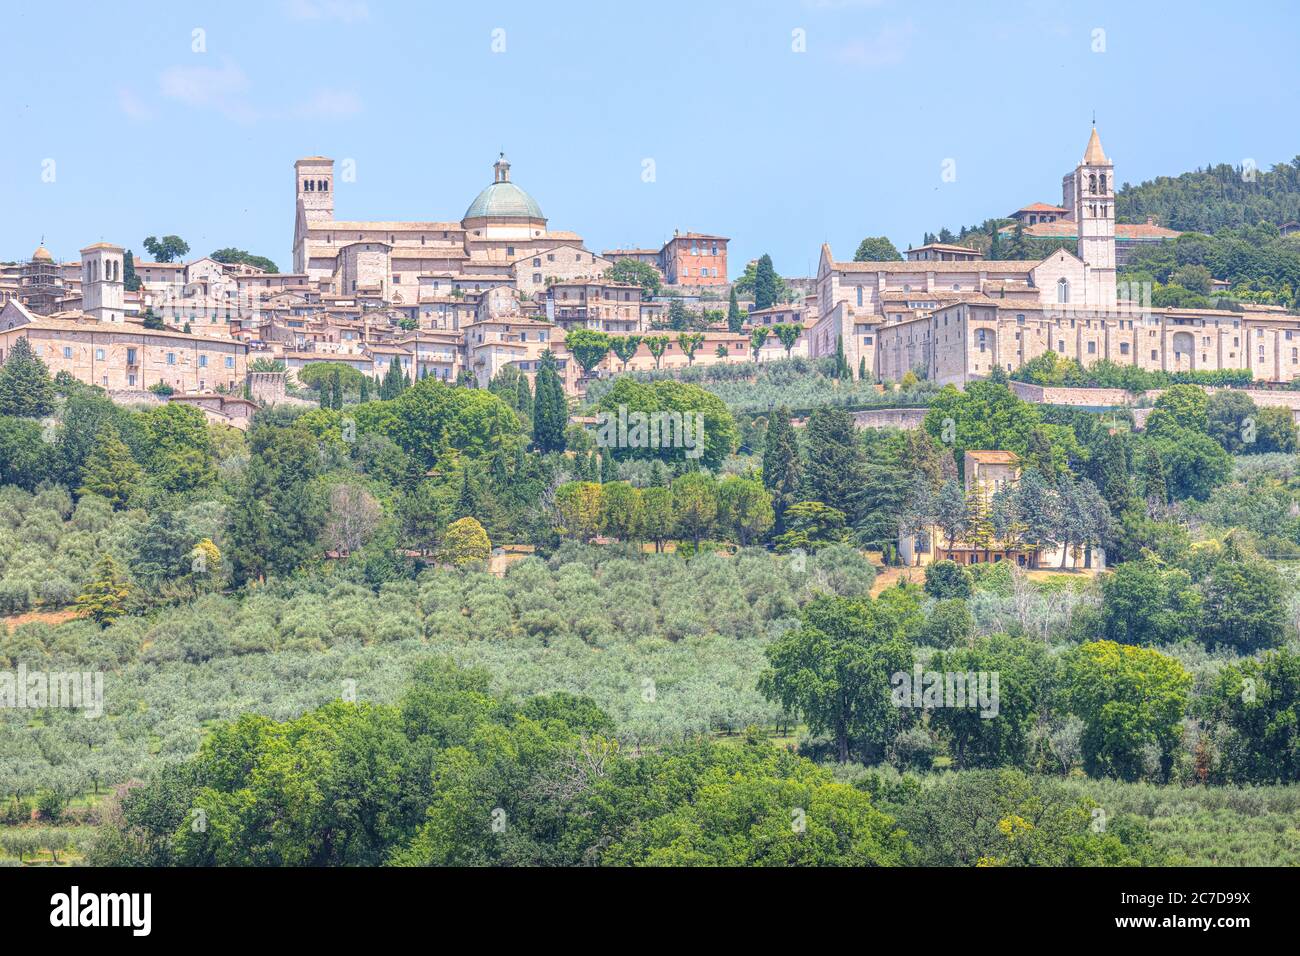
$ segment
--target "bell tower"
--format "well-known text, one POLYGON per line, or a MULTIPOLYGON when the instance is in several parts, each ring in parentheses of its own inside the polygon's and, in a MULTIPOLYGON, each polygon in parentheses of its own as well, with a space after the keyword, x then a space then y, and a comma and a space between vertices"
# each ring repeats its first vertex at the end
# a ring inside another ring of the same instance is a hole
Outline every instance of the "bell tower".
POLYGON ((82 311, 99 321, 120 324, 124 322, 124 278, 123 274, 124 252, 122 247, 105 242, 99 242, 81 250, 82 274, 82 311))
POLYGON ((296 273, 307 273, 310 256, 307 246, 309 231, 313 224, 332 221, 334 214, 333 204, 334 188, 334 160, 317 156, 299 159, 295 163, 295 221, 293 251, 293 268, 296 273))
POLYGON ((1072 202, 1066 205, 1073 210, 1078 236, 1077 254, 1087 267, 1085 304, 1092 307, 1111 308, 1116 304, 1115 198, 1113 162, 1105 155, 1094 124, 1082 161, 1072 175, 1065 178, 1072 187, 1072 202))
POLYGON ((296 195, 298 204, 302 209, 308 222, 331 220, 333 215, 334 160, 323 157, 309 157, 295 161, 296 195))

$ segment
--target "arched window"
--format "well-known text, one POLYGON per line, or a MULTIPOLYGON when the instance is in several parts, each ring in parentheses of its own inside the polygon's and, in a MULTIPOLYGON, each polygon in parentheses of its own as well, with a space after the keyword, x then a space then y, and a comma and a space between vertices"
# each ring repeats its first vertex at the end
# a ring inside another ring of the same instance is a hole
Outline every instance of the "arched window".
POLYGON ((319 186, 320 190, 324 192, 329 192, 329 182, 326 180, 321 180, 319 186))
POLYGON ((1096 174, 1089 174, 1089 194, 1097 194, 1097 178, 1096 174))
POLYGON ((1104 195, 1107 191, 1107 181, 1106 176, 1104 173, 1099 176, 1100 192, 1104 195))
POLYGON ((1057 286, 1058 296, 1058 303, 1065 304, 1070 302, 1069 296, 1070 290, 1068 280, 1063 277, 1058 280, 1057 286))

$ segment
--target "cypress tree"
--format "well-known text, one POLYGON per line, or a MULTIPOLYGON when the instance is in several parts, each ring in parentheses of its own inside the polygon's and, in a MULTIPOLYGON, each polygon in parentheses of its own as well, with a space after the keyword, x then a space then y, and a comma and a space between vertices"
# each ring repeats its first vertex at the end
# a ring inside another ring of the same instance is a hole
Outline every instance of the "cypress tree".
POLYGON ((1143 476, 1146 502, 1151 505, 1158 505, 1163 506, 1168 504, 1168 496, 1167 483, 1162 462, 1154 449, 1147 447, 1143 464, 1143 476))
POLYGON ((729 304, 727 318, 727 323, 729 331, 733 333, 740 333, 743 328, 744 317, 740 310, 736 290, 733 283, 730 291, 729 304))
POLYGON ((516 386, 516 409, 530 419, 533 414, 533 396, 527 376, 521 373, 516 386))
POLYGON ((359 402, 364 404, 369 401, 369 377, 363 375, 359 388, 359 402))
POLYGON ((770 255, 764 254, 759 260, 756 267, 754 287, 755 309, 763 309, 771 307, 775 303, 777 291, 776 275, 770 255))
POLYGON ((467 466, 462 472, 462 485, 456 511, 457 518, 475 517, 477 510, 477 497, 470 479, 469 470, 467 466))
POLYGON ((542 355, 536 379, 534 400, 533 435, 536 448, 543 453, 561 451, 565 448, 565 429, 567 422, 567 405, 558 373, 554 354, 548 348, 542 355))
POLYGON ((791 424, 789 410, 782 406, 771 415, 767 428, 763 456, 763 484, 772 494, 776 522, 773 532, 778 534, 784 531, 784 516, 787 509, 798 500, 798 494, 801 481, 801 465, 797 438, 791 424))
POLYGON ((835 378, 840 379, 848 377, 851 373, 846 357, 843 345, 843 338, 839 335, 837 342, 835 360, 835 378))

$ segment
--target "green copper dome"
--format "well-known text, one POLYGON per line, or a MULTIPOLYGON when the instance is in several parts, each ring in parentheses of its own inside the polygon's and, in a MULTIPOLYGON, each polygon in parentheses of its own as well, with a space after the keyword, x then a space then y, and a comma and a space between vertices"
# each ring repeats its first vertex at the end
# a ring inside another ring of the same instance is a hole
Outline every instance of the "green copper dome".
POLYGON ((537 202, 525 191, 509 181, 509 163, 502 154, 494 167, 495 181, 481 191, 466 211, 463 219, 486 218, 545 219, 537 202))

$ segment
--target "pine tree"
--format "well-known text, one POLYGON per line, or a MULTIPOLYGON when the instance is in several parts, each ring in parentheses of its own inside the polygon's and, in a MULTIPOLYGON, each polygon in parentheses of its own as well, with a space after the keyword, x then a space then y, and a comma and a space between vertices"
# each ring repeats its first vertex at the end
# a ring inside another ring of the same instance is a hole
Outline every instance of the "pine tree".
POLYGON ((562 384, 558 374, 554 355, 548 348, 542 355, 536 377, 533 424, 534 444, 541 453, 562 451, 565 446, 565 430, 567 423, 568 412, 562 384))
POLYGON ((269 472, 260 456, 254 456, 237 487, 228 514, 228 554, 233 583, 238 586, 265 578, 269 566, 268 557, 271 546, 270 520, 263 498, 269 490, 271 478, 269 472))
POLYGON ((800 500, 821 502, 844 513, 851 523, 855 523, 858 512, 858 500, 865 482, 863 473, 864 451, 849 413, 839 407, 823 406, 814 410, 809 417, 804 436, 806 456, 803 465, 800 500))
POLYGON ((740 333, 743 329, 744 317, 740 310, 736 291, 734 283, 730 291, 729 304, 727 318, 727 323, 729 331, 733 333, 740 333))
POLYGON ((38 418, 48 414, 54 409, 54 387, 46 365, 34 352, 28 340, 24 337, 15 341, 5 362, 0 368, 0 415, 38 418))
POLYGON ((132 589, 123 577, 120 567, 111 555, 106 554, 96 563, 93 579, 76 601, 76 608, 103 627, 124 614, 126 610, 126 601, 132 589))
POLYGON ((782 407, 774 411, 770 417, 766 433, 763 457, 763 484, 772 494, 776 522, 774 532, 779 534, 784 532, 784 516, 787 509, 797 501, 802 478, 798 441, 791 423, 788 409, 782 407))
POLYGON ((115 509, 124 508, 133 497, 142 474, 141 469, 135 461, 113 425, 105 423, 97 433, 95 442, 81 469, 81 484, 78 490, 78 496, 93 494, 107 499, 115 509))

